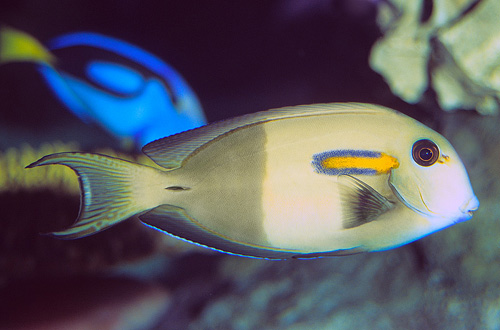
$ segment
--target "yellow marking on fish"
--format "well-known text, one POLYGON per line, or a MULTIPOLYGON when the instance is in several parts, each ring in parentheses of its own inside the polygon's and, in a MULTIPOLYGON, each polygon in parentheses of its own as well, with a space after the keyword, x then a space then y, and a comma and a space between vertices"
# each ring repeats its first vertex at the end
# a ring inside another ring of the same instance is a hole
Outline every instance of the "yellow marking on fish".
POLYGON ((365 150, 334 150, 314 155, 312 164, 318 173, 332 175, 356 175, 374 175, 387 173, 391 170, 399 167, 399 163, 397 159, 385 153, 365 150))
POLYGON ((22 31, 9 27, 2 27, 0 30, 0 63, 26 61, 39 62, 47 64, 54 64, 56 61, 55 57, 36 39, 30 35, 22 31))
POLYGON ((446 155, 441 155, 443 156, 439 158, 437 162, 441 164, 443 164, 449 161, 450 157, 446 155))
POLYGON ((345 157, 331 157, 326 159, 322 161, 322 166, 326 168, 363 168, 375 170, 378 173, 386 173, 395 168, 399 168, 399 163, 397 159, 382 152, 380 158, 345 157))

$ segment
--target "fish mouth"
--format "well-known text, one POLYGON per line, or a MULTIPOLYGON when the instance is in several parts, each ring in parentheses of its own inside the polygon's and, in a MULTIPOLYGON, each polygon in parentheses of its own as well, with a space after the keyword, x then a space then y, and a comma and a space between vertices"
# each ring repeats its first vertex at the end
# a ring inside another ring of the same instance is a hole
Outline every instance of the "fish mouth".
POLYGON ((474 194, 469 200, 462 204, 460 208, 462 215, 458 222, 463 221, 470 220, 468 219, 472 218, 474 212, 478 210, 480 203, 476 196, 474 194))

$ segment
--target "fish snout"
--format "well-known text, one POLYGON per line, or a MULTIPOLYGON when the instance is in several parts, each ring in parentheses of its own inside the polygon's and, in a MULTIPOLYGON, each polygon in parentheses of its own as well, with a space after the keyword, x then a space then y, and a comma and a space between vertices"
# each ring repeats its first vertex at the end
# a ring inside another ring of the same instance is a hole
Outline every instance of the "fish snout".
POLYGON ((477 211, 479 207, 480 204, 479 201, 476 196, 472 196, 471 198, 460 207, 460 211, 469 219, 472 217, 473 212, 477 211))

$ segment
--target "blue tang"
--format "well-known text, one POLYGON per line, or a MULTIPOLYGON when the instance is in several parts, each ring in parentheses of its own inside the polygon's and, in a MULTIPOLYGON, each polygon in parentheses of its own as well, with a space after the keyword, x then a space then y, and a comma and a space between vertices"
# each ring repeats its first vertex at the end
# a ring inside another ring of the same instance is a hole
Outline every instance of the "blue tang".
POLYGON ((200 103, 196 95, 183 78, 173 68, 157 57, 127 42, 96 33, 86 32, 69 33, 50 40, 46 48, 30 35, 12 28, 5 27, 0 30, 0 62, 29 61, 38 63, 38 69, 60 101, 84 122, 96 122, 113 135, 123 140, 132 139, 137 147, 141 147, 147 143, 166 136, 206 124, 206 120, 200 103))
POLYGON ((160 168, 149 167, 99 154, 81 153, 62 153, 45 156, 27 167, 55 164, 67 165, 78 173, 81 189, 81 207, 77 222, 68 229, 52 233, 57 237, 71 239, 93 234, 136 215, 148 226, 203 246, 233 254, 272 259, 323 257, 384 250, 400 246, 459 222, 470 219, 480 204, 473 192, 465 167, 450 143, 441 135, 415 120, 391 109, 368 104, 348 103, 334 103, 281 108, 247 115, 215 123, 161 139, 148 144, 142 149, 160 168))

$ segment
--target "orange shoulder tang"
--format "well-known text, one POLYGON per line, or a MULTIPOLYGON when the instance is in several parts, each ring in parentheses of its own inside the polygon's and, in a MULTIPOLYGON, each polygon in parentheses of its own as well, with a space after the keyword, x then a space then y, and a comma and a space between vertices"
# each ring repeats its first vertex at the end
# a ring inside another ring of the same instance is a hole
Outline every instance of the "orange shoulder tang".
POLYGON ((392 169, 399 167, 399 163, 397 159, 387 154, 380 152, 365 150, 358 150, 343 149, 339 150, 331 150, 313 155, 313 159, 312 164, 316 172, 320 174, 333 175, 374 175, 387 173, 392 169))

